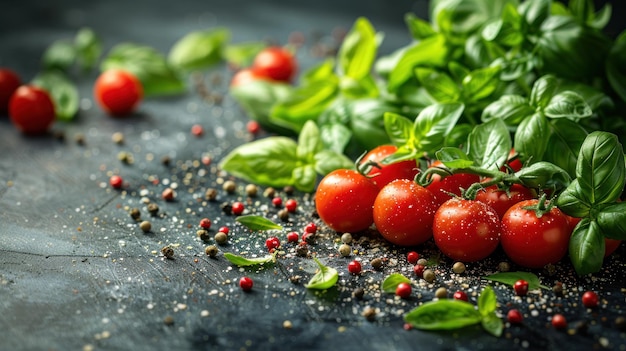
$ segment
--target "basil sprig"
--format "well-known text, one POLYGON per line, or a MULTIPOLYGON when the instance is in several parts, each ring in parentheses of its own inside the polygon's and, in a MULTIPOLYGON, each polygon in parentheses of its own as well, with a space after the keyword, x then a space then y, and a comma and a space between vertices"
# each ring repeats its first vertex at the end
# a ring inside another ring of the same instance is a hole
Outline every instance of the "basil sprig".
POLYGON ((33 80, 32 84, 39 86, 49 92, 54 104, 55 110, 55 114, 58 120, 67 121, 73 120, 79 110, 79 93, 75 84, 64 74, 58 70, 48 70, 38 74, 33 80))
POLYGON ((313 275, 309 281, 305 286, 306 288, 316 290, 325 290, 330 288, 334 286, 337 282, 339 277, 337 270, 331 267, 323 265, 315 255, 313 258, 318 267, 317 272, 313 275))
POLYGON ((211 28, 213 29, 195 31, 188 33, 177 41, 170 50, 167 59, 168 63, 175 68, 186 70, 201 69, 209 67, 221 61, 223 56, 222 54, 225 46, 229 42, 231 35, 230 31, 224 28, 211 28))
POLYGON ((238 216, 235 220, 248 228, 248 229, 256 231, 275 230, 281 230, 283 227, 264 217, 256 215, 245 215, 243 216, 238 216))

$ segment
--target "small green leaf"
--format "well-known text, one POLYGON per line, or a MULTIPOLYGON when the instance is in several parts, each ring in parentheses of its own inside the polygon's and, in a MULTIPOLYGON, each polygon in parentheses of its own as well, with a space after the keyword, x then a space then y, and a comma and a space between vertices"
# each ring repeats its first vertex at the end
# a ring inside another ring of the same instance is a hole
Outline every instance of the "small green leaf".
POLYGON ((544 160, 552 163, 564 169, 572 178, 576 178, 576 166, 580 148, 584 141, 587 135, 587 131, 578 123, 568 119, 554 119, 549 122, 552 130, 544 156, 544 160))
POLYGON ((317 175, 315 167, 312 163, 298 166, 293 170, 292 175, 292 184, 297 189, 303 192, 307 192, 309 193, 314 191, 317 178, 317 175))
POLYGON ((554 118, 568 118, 576 120, 576 119, 588 117, 592 115, 592 110, 582 96, 575 92, 571 91, 565 91, 554 95, 548 104, 544 109, 544 112, 547 117, 554 118))
POLYGON ((418 17, 412 13, 407 13, 404 18, 406 24, 411 34, 414 39, 421 39, 429 37, 436 34, 436 31, 433 29, 431 24, 427 21, 418 17))
POLYGON ((446 167, 451 168, 466 168, 474 165, 474 161, 470 160, 468 155, 459 148, 451 147, 444 147, 435 153, 437 159, 441 161, 446 167))
POLYGON ((512 286, 514 285, 517 280, 523 279, 529 283, 529 289, 532 290, 540 288, 545 289, 551 289, 546 286, 541 284, 539 278, 535 274, 528 272, 524 272, 519 271, 515 272, 504 272, 492 274, 482 278, 492 281, 498 282, 512 286))
POLYGON ((373 63, 375 59, 378 45, 375 31, 371 23, 365 17, 360 17, 355 22, 352 28, 347 34, 343 41, 338 53, 338 64, 339 74, 352 78, 356 80, 360 80, 369 74, 372 68, 373 63))
POLYGON ((406 283, 410 284, 410 279, 399 273, 392 273, 384 279, 381 285, 381 288, 383 292, 388 293, 395 293, 397 286, 401 283, 406 283))
POLYGON ((591 273, 598 272, 602 267, 605 249, 605 240, 597 223, 589 218, 583 218, 579 224, 577 225, 572 233, 569 244, 569 255, 572 263, 577 273, 582 276, 591 273))
POLYGON ((91 28, 81 28, 77 33, 74 39, 74 44, 76 51, 78 63, 81 65, 83 70, 90 70, 95 66, 102 53, 102 44, 101 40, 91 28))
POLYGON ((337 283, 338 279, 338 272, 336 269, 323 265, 314 255, 313 260, 317 263, 318 269, 314 276, 312 276, 308 283, 304 286, 309 289, 320 290, 324 290, 328 289, 332 287, 337 283))
POLYGON ((626 240, 626 202, 621 202, 619 203, 605 204, 599 208, 595 218, 598 226, 605 237, 613 239, 626 240))
POLYGON ((332 150, 321 150, 315 154, 314 159, 315 166, 314 167, 316 172, 322 175, 325 175, 337 169, 351 169, 355 168, 354 161, 349 158, 342 153, 332 150))
POLYGON ((484 318, 491 314, 495 312, 497 307, 497 300, 495 292, 490 286, 486 286, 479 295, 478 300, 478 310, 484 318))
POLYGON ((172 47, 168 55, 168 62, 173 66, 182 69, 189 70, 206 68, 219 62, 222 58, 222 51, 224 47, 229 40, 231 35, 229 30, 224 28, 213 29, 190 32, 178 40, 172 47))
POLYGON ((390 73, 388 84, 388 89, 393 92, 397 90, 414 75, 414 69, 419 66, 439 67, 443 67, 446 63, 449 53, 449 49, 446 44, 445 37, 439 33, 419 41, 402 53, 401 57, 393 69, 390 73))
POLYGON ((413 132, 415 146, 417 153, 426 152, 433 153, 440 149, 444 144, 446 136, 450 133, 463 113, 465 106, 461 103, 440 103, 433 104, 423 109, 416 118, 414 123, 413 132))
POLYGON ((245 226, 249 229, 254 231, 277 230, 281 230, 283 227, 266 218, 262 216, 254 215, 246 215, 242 216, 238 216, 235 220, 245 226))
POLYGON ((515 133, 513 147, 519 153, 521 161, 533 163, 542 160, 545 152, 548 146, 548 142, 551 131, 547 118, 542 113, 536 113, 525 118, 519 125, 515 133))
POLYGON ((52 43, 46 50, 43 55, 42 62, 45 69, 58 69, 64 71, 68 69, 75 62, 76 56, 76 49, 72 41, 66 40, 59 40, 52 43))
POLYGON ((415 72, 419 82, 434 99, 439 102, 453 102, 458 101, 461 95, 461 90, 457 84, 448 74, 429 68, 420 68, 418 67, 415 72))
POLYGON ((512 146, 509 132, 504 122, 500 119, 494 119, 489 122, 477 125, 470 134, 468 138, 468 156, 479 166, 488 169, 496 170, 506 163, 512 146))
POLYGON ((413 136, 413 122, 409 119, 399 114, 395 113, 388 112, 384 114, 384 121, 385 129, 390 138, 392 143, 397 146, 403 146, 407 145, 412 142, 413 136))
POLYGON ((626 101, 626 65, 622 64, 626 61, 626 31, 623 31, 615 41, 608 55, 606 63, 606 75, 609 82, 614 91, 618 94, 622 101, 626 101))
POLYGON ((554 95, 558 86, 555 76, 551 75, 544 75, 535 81, 530 96, 530 105, 536 108, 545 108, 548 104, 554 95))
POLYGON ((251 42, 246 42, 234 44, 229 44, 224 46, 222 55, 227 62, 237 67, 246 67, 251 66, 253 61, 257 54, 263 50, 268 44, 264 42, 260 42, 255 41, 251 42))
POLYGON ((494 311, 482 317, 481 324, 484 330, 485 330, 492 335, 499 338, 502 334, 504 326, 501 317, 500 319, 494 311))
POLYGON ((580 218, 589 216, 591 209, 591 205, 589 195, 581 190, 577 179, 574 179, 564 191, 560 193, 557 199, 557 207, 569 216, 580 218))
POLYGON ((519 95, 503 95, 497 100, 491 103, 483 110, 481 118, 482 122, 487 122, 497 118, 502 119, 508 126, 516 126, 523 120, 534 113, 534 109, 530 106, 527 98, 519 95))
POLYGON ((471 72, 463 78, 462 84, 463 94, 467 101, 478 101, 488 97, 497 89, 500 82, 499 77, 501 69, 499 66, 493 66, 489 67, 481 68, 471 72))
POLYGON ((515 174, 524 185, 531 188, 547 189, 552 187, 556 189, 561 189, 569 186, 572 180, 568 173, 560 167, 545 161, 539 161, 523 168, 517 172, 515 174))
POLYGON ((245 258, 245 257, 226 252, 224 253, 224 257, 233 264, 238 265, 236 266, 243 267, 261 265, 273 263, 275 262, 275 255, 267 255, 263 257, 255 258, 245 258))
POLYGON ((49 92, 54 103, 56 117, 62 121, 71 121, 76 115, 79 108, 79 93, 77 88, 74 83, 67 78, 64 74, 59 71, 47 71, 39 74, 33 79, 33 84, 41 87, 49 92))
POLYGON ((404 317, 405 322, 418 329, 429 330, 452 330, 477 324, 481 322, 482 316, 478 310, 471 304, 462 300, 448 299, 441 299, 439 300, 426 302, 407 313, 404 317))

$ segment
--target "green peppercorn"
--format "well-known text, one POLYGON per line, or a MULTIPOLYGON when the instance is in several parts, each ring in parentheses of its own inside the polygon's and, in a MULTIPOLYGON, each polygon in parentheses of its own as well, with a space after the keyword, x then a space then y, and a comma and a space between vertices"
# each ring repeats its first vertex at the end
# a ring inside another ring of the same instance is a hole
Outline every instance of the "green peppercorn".
POLYGON ((205 254, 210 257, 213 258, 214 258, 217 256, 219 249, 214 245, 209 245, 205 247, 205 254))
POLYGON ((256 197, 258 192, 258 188, 256 185, 252 184, 248 184, 245 189, 247 196, 252 197, 256 197))
POLYGON ((436 276, 433 270, 429 269, 425 269, 423 273, 423 279, 430 283, 434 282, 436 278, 436 276))
POLYGON ((350 246, 346 244, 341 244, 338 250, 340 254, 344 257, 346 257, 350 256, 352 250, 350 246))
POLYGON ((223 244, 227 243, 228 239, 228 237, 226 233, 220 231, 215 234, 214 238, 217 244, 223 245, 223 244))
POLYGON ((143 221, 139 224, 141 230, 145 233, 147 233, 151 231, 152 227, 151 222, 146 220, 143 221))
POLYGON ((222 186, 223 190, 230 194, 234 193, 236 189, 236 184, 235 182, 231 180, 228 180, 224 182, 222 186))
POLYGON ((444 287, 439 287, 435 292, 435 297, 439 299, 444 299, 448 297, 448 292, 446 288, 444 287))
POLYGON ((428 264, 428 260, 424 258, 420 258, 420 260, 419 258, 416 264, 419 265, 427 266, 428 264))
POLYGON ((351 234, 349 233, 343 233, 341 237, 341 242, 345 244, 351 244, 351 243, 353 239, 351 234))
POLYGON ((465 272, 466 268, 465 264, 462 262, 456 262, 453 264, 452 271, 457 274, 461 274, 465 272))
POLYGON ((380 258, 373 258, 370 263, 372 267, 376 270, 380 270, 383 266, 383 260, 380 258))
POLYGON ((508 262, 504 261, 498 264, 498 270, 501 272, 508 272, 510 269, 510 264, 508 262))

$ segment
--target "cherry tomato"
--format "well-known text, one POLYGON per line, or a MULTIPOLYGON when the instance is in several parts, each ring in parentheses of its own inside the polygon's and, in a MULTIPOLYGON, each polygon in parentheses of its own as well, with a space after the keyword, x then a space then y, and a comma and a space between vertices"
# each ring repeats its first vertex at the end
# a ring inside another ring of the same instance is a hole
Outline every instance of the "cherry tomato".
POLYGON ((231 80, 230 86, 233 87, 242 86, 250 83, 257 80, 266 78, 259 73, 255 70, 251 68, 245 68, 236 72, 233 76, 231 80))
POLYGON ((457 198, 452 198, 439 207, 435 215, 433 229, 433 237, 436 245, 447 257, 463 262, 471 262, 481 260, 490 255, 498 246, 501 228, 500 220, 494 209, 480 201, 457 198))
POLYGON ((4 112, 8 111, 8 107, 10 99, 13 94, 21 84, 21 80, 17 73, 9 69, 5 68, 0 68, 0 112, 4 112))
POLYGON ((127 115, 133 112, 141 101, 143 97, 143 86, 137 77, 131 73, 127 71, 116 69, 111 69, 102 73, 97 79, 94 86, 94 96, 101 107, 109 114, 113 116, 122 116, 127 115))
POLYGON ((558 208, 554 207, 548 212, 538 218, 535 211, 524 208, 537 205, 540 200, 534 199, 520 202, 512 206, 505 214, 502 219, 502 227, 501 244, 504 251, 511 260, 521 266, 529 268, 541 268, 548 264, 555 263, 561 260, 567 252, 571 233, 567 218, 558 208))
POLYGON ((367 229, 373 222, 373 216, 372 211, 378 190, 377 186, 369 179, 355 170, 343 169, 338 169, 326 175, 320 182, 317 189, 315 197, 315 204, 317 212, 321 219, 332 229, 338 232, 357 232, 367 229))
POLYGON ((9 115, 12 122, 15 126, 25 134, 34 135, 42 134, 48 131, 55 119, 55 106, 50 96, 47 91, 38 87, 30 85, 21 85, 14 93, 11 97, 9 103, 9 115))
POLYGON ((382 161, 387 157, 396 152, 397 147, 393 145, 381 145, 371 150, 362 158, 361 163, 373 162, 380 166, 380 168, 373 166, 367 174, 378 187, 382 189, 387 184, 396 179, 414 179, 419 172, 419 168, 414 160, 410 160, 389 164, 383 164, 382 161))
POLYGON ((288 82, 292 80, 297 70, 297 63, 293 54, 285 48, 279 47, 268 47, 257 54, 252 65, 252 69, 261 76, 277 81, 281 81, 288 82))
POLYGON ((382 236, 391 243, 402 246, 412 246, 421 244, 432 237, 432 226, 436 208, 434 196, 430 191, 411 180, 405 179, 399 179, 391 182, 381 189, 374 203, 373 215, 376 227, 382 236))
MULTIPOLYGON (((520 159, 516 157, 517 155, 517 151, 516 153, 515 149, 511 149, 508 157, 508 163, 507 161, 508 167, 514 172, 520 171, 523 166, 523 164, 520 159)), ((501 170, 504 171, 508 168, 502 166, 501 170)))
MULTIPOLYGON (((474 183, 479 182, 480 178, 478 175, 465 173, 461 173, 457 174, 451 175, 442 178, 439 174, 433 174, 431 178, 432 181, 426 188, 432 192, 435 196, 437 205, 441 205, 452 197, 450 194, 461 195, 461 189, 466 189, 474 183)), ((442 167, 443 163, 437 159, 428 167, 442 167)))
POLYGON ((532 190, 519 184, 514 184, 507 190, 501 190, 495 185, 487 187, 477 193, 475 199, 491 206, 498 214, 500 219, 508 209, 513 205, 518 202, 535 198, 534 194, 532 190))

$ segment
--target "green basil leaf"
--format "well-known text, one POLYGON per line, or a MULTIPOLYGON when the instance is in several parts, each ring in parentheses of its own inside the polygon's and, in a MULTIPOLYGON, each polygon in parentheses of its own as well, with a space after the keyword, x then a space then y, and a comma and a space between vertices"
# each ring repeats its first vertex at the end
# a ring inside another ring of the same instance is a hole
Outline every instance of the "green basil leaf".
POLYGON ((610 3, 605 3, 603 7, 599 11, 595 13, 592 20, 591 20, 586 23, 591 27, 600 30, 604 29, 609 22, 612 16, 612 7, 610 3))
POLYGON ((522 162, 536 162, 542 160, 548 145, 548 141, 551 131, 547 118, 542 113, 536 113, 528 117, 527 117, 521 122, 516 130, 514 137, 514 142, 513 147, 519 154, 522 162))
POLYGON ((352 137, 352 131, 348 127, 343 124, 337 123, 330 123, 328 124, 322 124, 320 127, 320 137, 325 148, 333 151, 340 154, 345 152, 346 148, 350 141, 352 137))
POLYGON ((434 104, 427 107, 420 112, 415 120, 413 133, 416 149, 421 152, 425 152, 434 153, 444 145, 446 137, 454 127, 464 111, 464 105, 460 103, 444 103, 440 104, 434 104))
POLYGON ((335 80, 326 80, 324 81, 316 81, 308 85, 295 88, 287 98, 277 102, 273 107, 270 113, 270 121, 299 133, 307 120, 316 120, 317 118, 336 97, 338 92, 338 82, 335 80))
POLYGON ((483 110, 481 118, 482 122, 488 122, 496 118, 501 119, 509 126, 516 126, 527 117, 532 115, 535 110, 530 106, 527 98, 519 95, 503 95, 497 100, 491 103, 483 110))
POLYGON ((323 146, 322 143, 319 129, 314 121, 307 121, 304 125, 298 137, 298 143, 296 153, 298 160, 304 162, 308 164, 312 164, 315 154, 321 150, 323 146))
POLYGON ((522 183, 524 185, 528 187, 544 189, 549 188, 561 189, 570 185, 572 179, 566 171, 559 167, 551 163, 544 161, 540 161, 524 167, 517 172, 515 174, 522 183))
POLYGON ((418 17, 412 13, 407 13, 404 18, 406 24, 411 34, 414 39, 423 39, 431 36, 436 34, 436 32, 428 21, 422 19, 418 17))
POLYGON ((358 81, 369 75, 372 68, 373 63, 375 59, 378 45, 375 31, 371 23, 365 17, 360 17, 355 22, 352 28, 347 34, 343 41, 338 53, 338 66, 339 74, 352 78, 358 81))
POLYGON ((457 123, 447 136, 445 138, 444 146, 449 147, 462 148, 466 149, 468 137, 473 129, 472 125, 468 123, 457 123))
POLYGON ((399 114, 395 113, 388 112, 384 114, 384 122, 385 130, 389 136, 393 144, 397 146, 404 146, 410 144, 414 138, 413 133, 413 122, 407 118, 399 114))
POLYGON ((535 81, 532 88, 530 96, 530 105, 534 107, 543 109, 547 106, 554 95, 558 87, 558 83, 556 77, 552 75, 544 75, 535 81))
POLYGON ((477 101, 489 97, 497 88, 499 84, 499 74, 502 69, 498 66, 492 66, 478 69, 473 71, 463 79, 462 84, 464 97, 468 101, 477 101))
POLYGON ((571 91, 564 91, 552 97, 548 105, 544 108, 544 112, 547 117, 556 118, 565 118, 576 119, 588 117, 592 115, 592 111, 590 107, 583 98, 578 93, 571 91))
POLYGON ((623 31, 614 42, 611 48, 606 61, 606 76, 612 88, 618 95, 622 101, 626 101, 626 65, 622 64, 626 61, 626 31, 623 31))
POLYGON ((100 70, 103 71, 114 68, 126 70, 134 74, 141 81, 144 91, 146 97, 151 96, 169 94, 178 94, 186 91, 186 84, 179 75, 167 62, 164 56, 153 48, 148 46, 139 45, 132 43, 120 43, 113 47, 101 63, 100 70))
POLYGON ((79 108, 79 93, 77 87, 63 74, 58 71, 47 71, 39 74, 33 79, 33 84, 41 87, 48 91, 54 103, 56 117, 62 121, 71 121, 76 115, 79 108))
POLYGON ((529 26, 534 29, 538 29, 541 25, 550 15, 550 10, 551 2, 542 0, 527 0, 520 4, 518 10, 529 26))
POLYGON ((462 81, 466 76, 470 74, 471 71, 466 67, 460 63, 456 61, 450 61, 447 66, 448 69, 453 79, 457 81, 462 81))
POLYGON ((388 91, 395 92, 402 85, 412 77, 414 73, 414 69, 419 66, 437 67, 441 67, 445 66, 449 54, 449 50, 444 35, 437 34, 420 41, 413 45, 403 52, 402 56, 399 60, 396 65, 390 73, 388 84, 388 91))
POLYGON ((401 283, 406 283, 410 284, 411 283, 410 279, 400 273, 392 273, 386 277, 383 281, 381 285, 381 290, 386 293, 395 293, 397 286, 401 283))
POLYGON ((495 63, 497 59, 503 57, 506 52, 498 45, 492 42, 483 39, 481 35, 476 34, 469 37, 464 43, 465 59, 468 61, 468 65, 472 67, 485 67, 495 63))
POLYGON ((493 336, 500 337, 502 334, 504 326, 502 319, 498 317, 494 311, 485 316, 481 320, 481 324, 484 329, 493 336))
POLYGON ((517 4, 516 0, 493 1, 477 0, 438 0, 433 2, 430 6, 429 17, 435 21, 436 29, 459 38, 464 38, 469 34, 481 28, 484 24, 489 22, 494 19, 499 18, 505 6, 510 3, 517 4))
POLYGON ((488 280, 502 283, 508 285, 512 287, 515 283, 517 281, 521 279, 527 281, 529 284, 529 289, 533 290, 541 288, 544 289, 550 289, 548 286, 542 285, 540 281, 538 276, 530 272, 525 272, 518 271, 514 272, 504 272, 492 274, 482 278, 488 280))
POLYGON ((380 145, 390 143, 389 137, 385 131, 384 122, 384 114, 387 112, 393 112, 398 111, 398 108, 380 99, 359 99, 357 100, 352 100, 348 102, 349 120, 349 124, 352 131, 354 140, 361 146, 366 149, 370 150, 380 145))
POLYGON ((224 28, 213 29, 189 32, 175 43, 170 50, 168 56, 168 62, 174 67, 186 70, 202 69, 213 65, 221 61, 222 57, 222 52, 227 42, 230 40, 231 34, 229 30, 224 28))
POLYGON ((580 218, 589 216, 591 209, 591 202, 587 193, 583 192, 580 187, 577 178, 571 182, 571 183, 564 191, 559 194, 556 204, 558 208, 568 215, 574 217, 580 218))
POLYGON ((338 279, 338 272, 336 269, 323 265, 314 255, 313 260, 318 264, 318 269, 315 275, 310 278, 309 282, 304 286, 309 289, 320 290, 324 290, 328 289, 332 287, 337 283, 338 279))
POLYGON ((249 229, 254 231, 277 230, 281 230, 283 227, 266 218, 262 216, 254 215, 245 215, 243 216, 239 216, 235 218, 235 220, 245 226, 249 229))
POLYGON ((461 90, 455 81, 447 74, 430 68, 417 68, 415 72, 419 82, 434 99, 439 102, 453 102, 458 101, 461 95, 461 90))
POLYGON ((273 136, 243 144, 234 149, 221 160, 219 165, 221 169, 235 176, 258 184, 270 186, 282 187, 286 185, 294 185, 293 172, 298 165, 296 154, 297 143, 292 139, 287 137, 277 136, 273 136))
POLYGON ((502 45, 513 47, 520 45, 524 39, 524 35, 522 31, 522 18, 520 14, 512 3, 507 3, 502 10, 501 18, 491 22, 484 27, 481 34, 485 40, 494 41, 502 45))
POLYGON ((543 159, 564 169, 573 178, 577 177, 575 173, 578 155, 583 142, 587 135, 587 131, 579 124, 569 119, 554 119, 550 121, 552 131, 548 143, 549 147, 546 148, 543 159))
POLYGON ((405 322, 418 329, 429 330, 452 330, 461 328, 480 323, 482 319, 480 312, 471 304, 462 300, 448 299, 441 299, 439 300, 426 302, 404 315, 405 322))
POLYGON ((296 167, 293 171, 292 174, 292 185, 297 189, 304 192, 312 192, 314 191, 317 178, 317 175, 315 167, 313 164, 307 164, 296 167))
POLYGON ((605 204, 599 208, 595 218, 598 226, 605 237, 613 239, 626 240, 626 202, 621 202, 619 203, 605 204))
POLYGON ((270 264, 275 262, 275 255, 267 255, 263 257, 255 258, 247 258, 227 252, 224 253, 224 257, 233 264, 234 264, 240 267, 244 267, 260 265, 270 264))
POLYGON ((497 300, 495 292, 490 286, 486 286, 479 295, 477 303, 478 307, 478 310, 484 318, 491 314, 495 312, 497 307, 497 300))
POLYGON ((74 39, 74 44, 78 61, 83 70, 89 70, 95 67, 102 53, 102 41, 91 28, 81 28, 77 33, 74 39))
POLYGON ((223 48, 222 56, 227 62, 231 64, 235 67, 247 67, 251 66, 253 61, 257 54, 267 47, 267 43, 263 42, 252 41, 246 42, 234 44, 226 44, 223 48))
POLYGON ((337 169, 353 169, 355 166, 353 161, 342 153, 332 150, 321 150, 315 154, 314 161, 315 167, 315 171, 321 175, 325 175, 337 169))
POLYGON ((598 224, 594 221, 584 217, 575 228, 571 236, 569 244, 569 255, 572 263, 576 271, 579 275, 584 275, 597 272, 601 269, 603 261, 605 249, 605 241, 598 224))
POLYGON ((572 91, 581 96, 593 112, 597 112, 597 110, 602 110, 603 108, 610 109, 614 108, 614 103, 611 97, 604 91, 586 84, 577 82, 560 80, 559 89, 561 92, 572 91))
POLYGON ((59 40, 52 43, 45 51, 42 58, 42 63, 45 69, 57 69, 63 71, 68 70, 76 60, 76 50, 74 44, 68 40, 59 40))
POLYGON ((474 165, 474 161, 471 160, 468 155, 459 148, 451 147, 443 147, 435 153, 437 159, 441 161, 446 167, 451 168, 467 168, 474 165))
POLYGON ((371 75, 367 75, 362 78, 358 80, 347 76, 343 76, 340 78, 340 82, 339 86, 342 94, 348 98, 373 98, 379 96, 379 90, 374 79, 371 75))
POLYGON ((311 67, 301 74, 300 79, 303 84, 306 85, 312 84, 314 82, 323 80, 334 79, 338 79, 334 71, 335 65, 335 61, 333 58, 329 58, 311 67))
POLYGON ((589 203, 594 204, 606 203, 615 201, 623 191, 626 178, 626 166, 624 160, 624 151, 616 135, 611 133, 600 131, 594 131, 587 136, 581 147, 576 170, 577 176, 581 190, 589 196, 589 203))
POLYGON ((291 93, 292 87, 288 84, 273 82, 266 80, 256 80, 249 83, 229 88, 229 93, 245 111, 250 118, 257 121, 265 130, 283 135, 290 135, 291 130, 276 124, 270 121, 270 113, 272 108, 277 102, 285 100, 291 93))
POLYGON ((468 138, 468 153, 471 159, 475 162, 477 166, 489 169, 500 169, 506 162, 511 149, 511 141, 508 129, 501 119, 495 119, 486 123, 480 124, 474 127, 468 138))
POLYGON ((568 8, 570 9, 572 15, 582 23, 586 23, 594 17, 595 5, 594 7, 593 1, 587 0, 570 0, 568 4, 568 8))

